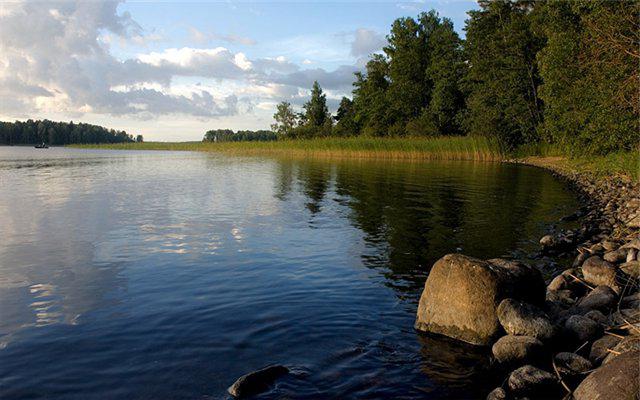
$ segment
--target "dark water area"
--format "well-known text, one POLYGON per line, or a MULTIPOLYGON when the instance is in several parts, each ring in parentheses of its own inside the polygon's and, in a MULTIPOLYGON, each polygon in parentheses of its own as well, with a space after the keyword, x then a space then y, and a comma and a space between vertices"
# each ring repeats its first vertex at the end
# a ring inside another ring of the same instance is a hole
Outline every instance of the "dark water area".
POLYGON ((483 398, 496 381, 486 369, 486 350, 416 333, 413 326, 417 302, 432 263, 446 253, 459 252, 483 258, 526 254, 537 247, 537 240, 555 221, 578 208, 574 196, 547 172, 530 167, 492 163, 436 162, 390 162, 248 158, 186 152, 104 151, 54 148, 46 150, 0 147, 0 399, 227 399, 226 389, 239 376, 274 362, 292 367, 294 371, 258 398, 422 399, 483 398))

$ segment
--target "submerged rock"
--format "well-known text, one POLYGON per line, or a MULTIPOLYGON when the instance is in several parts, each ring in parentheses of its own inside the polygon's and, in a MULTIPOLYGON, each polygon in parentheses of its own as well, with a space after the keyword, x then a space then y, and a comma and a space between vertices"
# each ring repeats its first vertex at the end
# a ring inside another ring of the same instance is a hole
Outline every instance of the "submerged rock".
POLYGON ((289 371, 287 367, 280 365, 273 365, 244 375, 236 380, 232 386, 228 388, 228 392, 234 397, 239 398, 250 396, 260 393, 266 390, 280 377, 287 374, 289 371))
POLYGON ((574 392, 574 398, 577 400, 606 400, 610 399, 631 400, 636 399, 640 389, 640 383, 638 376, 640 372, 639 367, 640 351, 630 351, 617 357, 610 362, 600 367, 586 377, 574 392))
POLYGON ((477 345, 489 345, 501 335, 501 328, 496 312, 498 304, 508 296, 541 305, 544 301, 545 286, 543 278, 538 270, 521 263, 498 259, 485 261, 458 254, 451 254, 443 257, 434 264, 427 279, 419 303, 415 328, 422 331, 440 334, 477 345))
POLYGON ((492 352, 494 357, 498 363, 506 365, 514 366, 534 363, 542 358, 544 353, 544 344, 539 340, 530 336, 521 336, 507 335, 500 338, 492 347, 492 352))
POLYGON ((512 335, 522 335, 534 337, 540 340, 548 340, 554 335, 554 329, 547 315, 539 308, 523 302, 509 298, 502 301, 497 308, 498 319, 506 332, 512 335))

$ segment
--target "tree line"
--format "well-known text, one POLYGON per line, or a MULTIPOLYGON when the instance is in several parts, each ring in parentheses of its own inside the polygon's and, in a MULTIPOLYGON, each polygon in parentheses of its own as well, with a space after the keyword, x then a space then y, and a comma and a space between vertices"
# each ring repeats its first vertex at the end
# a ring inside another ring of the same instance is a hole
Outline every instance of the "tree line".
POLYGON ((246 141, 273 141, 278 139, 278 138, 275 132, 267 130, 259 130, 255 131, 247 130, 240 130, 236 132, 230 129, 218 129, 214 130, 210 130, 205 133, 203 140, 205 142, 223 142, 246 141))
POLYGON ((56 122, 48 120, 29 120, 25 121, 5 122, 0 121, 0 144, 9 145, 36 144, 44 143, 52 145, 107 143, 143 142, 143 135, 137 135, 134 139, 133 135, 128 134, 124 131, 118 131, 91 124, 68 122, 56 122))
POLYGON ((287 101, 277 106, 272 128, 280 137, 303 138, 326 136, 412 136, 477 135, 495 138, 507 149, 541 141, 558 145, 570 154, 600 154, 637 148, 640 138, 640 77, 637 70, 640 60, 640 1, 577 0, 573 1, 553 0, 480 0, 478 10, 471 11, 465 25, 466 39, 461 39, 449 19, 440 17, 435 11, 421 13, 417 18, 405 17, 394 21, 381 54, 372 54, 363 72, 356 73, 352 98, 343 97, 334 116, 329 113, 325 96, 317 81, 313 86, 310 99, 298 114, 287 101))

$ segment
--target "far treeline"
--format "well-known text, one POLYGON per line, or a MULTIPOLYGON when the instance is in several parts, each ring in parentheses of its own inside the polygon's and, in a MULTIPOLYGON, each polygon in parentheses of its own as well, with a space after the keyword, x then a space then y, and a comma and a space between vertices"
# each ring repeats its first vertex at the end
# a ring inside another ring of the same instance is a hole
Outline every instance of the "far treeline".
POLYGON ((306 138, 328 136, 368 136, 379 137, 469 135, 495 138, 507 151, 528 143, 551 143, 571 155, 601 154, 637 148, 640 138, 640 90, 638 68, 640 61, 640 1, 562 0, 535 1, 527 0, 498 1, 480 0, 480 10, 470 12, 465 28, 466 40, 459 38, 450 19, 439 17, 435 11, 420 14, 417 18, 400 18, 393 23, 382 54, 373 54, 362 73, 356 73, 352 99, 342 98, 335 117, 330 114, 320 84, 314 82, 311 98, 297 114, 288 102, 279 103, 272 128, 282 138, 306 138))
POLYGON ((0 144, 9 145, 35 144, 46 143, 50 145, 84 144, 107 143, 143 142, 143 136, 138 134, 135 138, 124 131, 119 131, 85 123, 61 122, 57 122, 46 120, 30 120, 25 121, 7 122, 0 121, 0 144))

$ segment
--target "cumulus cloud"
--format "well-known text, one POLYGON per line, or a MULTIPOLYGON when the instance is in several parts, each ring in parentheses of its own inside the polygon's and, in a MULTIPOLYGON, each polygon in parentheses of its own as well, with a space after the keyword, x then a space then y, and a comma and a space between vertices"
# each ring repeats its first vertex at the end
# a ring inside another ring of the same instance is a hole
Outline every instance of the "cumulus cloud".
MULTIPOLYGON (((305 69, 282 56, 252 59, 242 52, 234 52, 224 47, 206 48, 182 47, 142 53, 120 60, 111 53, 111 45, 117 40, 142 45, 163 39, 159 34, 146 32, 127 12, 118 12, 118 2, 76 1, 78 2, 16 3, 0 12, 0 111, 6 114, 35 113, 41 110, 53 110, 75 116, 88 112, 99 114, 145 118, 174 113, 210 118, 233 115, 252 110, 254 105, 301 97, 301 90, 309 88, 316 79, 327 89, 349 91, 357 67, 344 65, 332 71, 319 68, 305 69), (208 85, 189 84, 176 88, 175 81, 195 78, 207 79, 208 85), (242 87, 232 92, 220 89, 231 86, 228 81, 242 87)), ((353 54, 363 54, 376 46, 377 37, 373 31, 357 30, 351 50, 353 54)), ((229 35, 219 36, 193 31, 194 41, 206 41, 217 37, 228 42, 254 44, 252 40, 229 35)))

